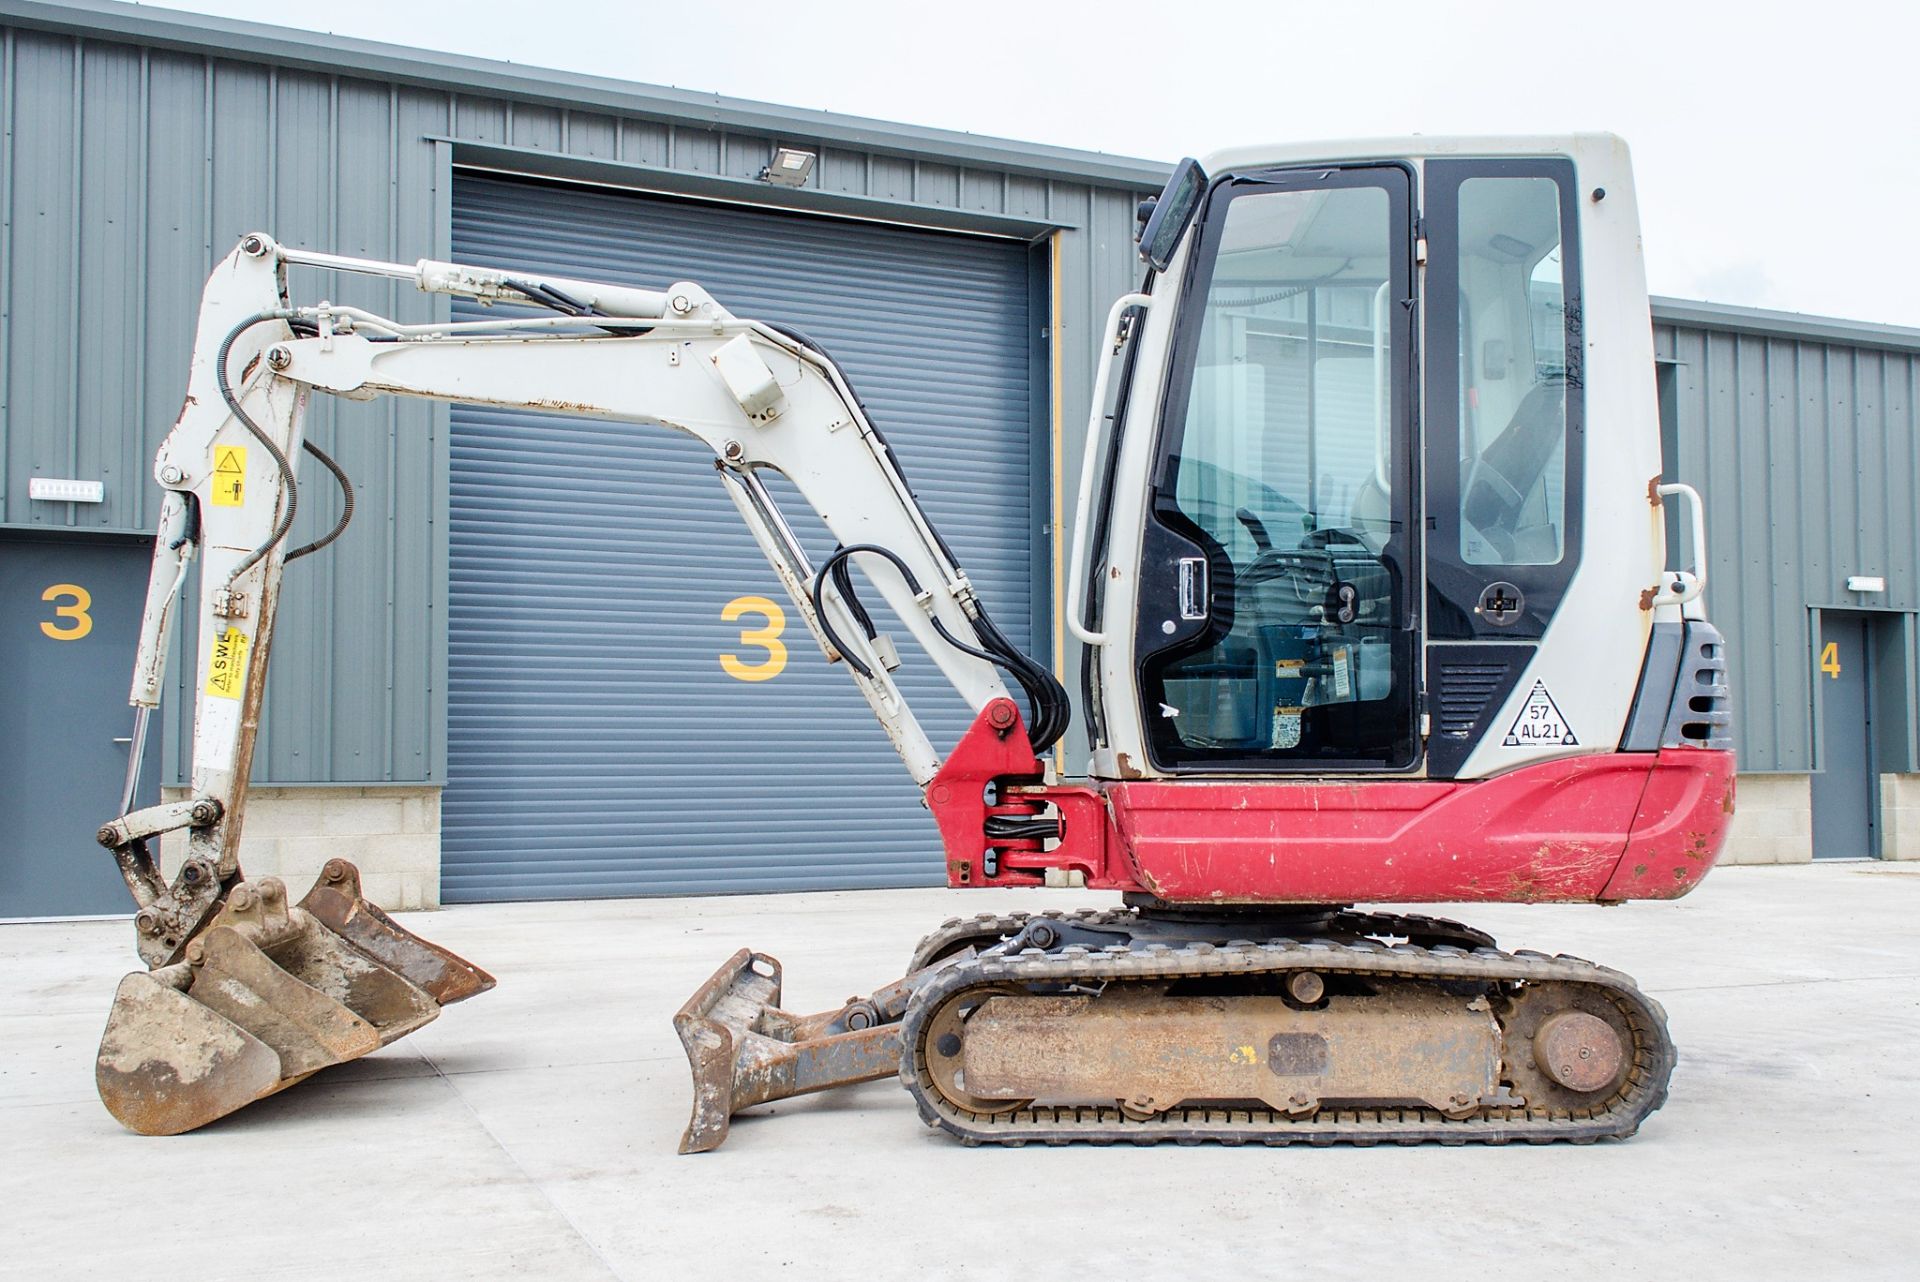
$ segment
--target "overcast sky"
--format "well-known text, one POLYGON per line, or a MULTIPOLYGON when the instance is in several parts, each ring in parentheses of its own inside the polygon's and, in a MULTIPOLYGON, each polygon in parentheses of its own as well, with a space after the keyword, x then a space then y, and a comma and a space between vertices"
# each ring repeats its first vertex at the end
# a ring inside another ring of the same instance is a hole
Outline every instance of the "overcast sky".
POLYGON ((1614 130, 1634 149, 1652 291, 1663 294, 1920 327, 1920 5, 1883 0, 1717 3, 1630 0, 1437 2, 1121 0, 1085 4, 1003 0, 774 3, 767 0, 330 0, 323 6, 270 6, 247 0, 162 0, 166 6, 610 77, 995 136, 1167 160, 1235 144, 1408 133, 1614 130))

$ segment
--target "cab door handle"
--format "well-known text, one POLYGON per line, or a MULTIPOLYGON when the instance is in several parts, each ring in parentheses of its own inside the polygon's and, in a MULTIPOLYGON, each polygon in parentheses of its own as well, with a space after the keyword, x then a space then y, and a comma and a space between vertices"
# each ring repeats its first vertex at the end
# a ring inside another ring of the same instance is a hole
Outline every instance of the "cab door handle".
POLYGON ((1202 620, 1208 618, 1210 603, 1208 561, 1203 557, 1186 557, 1178 562, 1178 600, 1181 618, 1188 621, 1202 620))

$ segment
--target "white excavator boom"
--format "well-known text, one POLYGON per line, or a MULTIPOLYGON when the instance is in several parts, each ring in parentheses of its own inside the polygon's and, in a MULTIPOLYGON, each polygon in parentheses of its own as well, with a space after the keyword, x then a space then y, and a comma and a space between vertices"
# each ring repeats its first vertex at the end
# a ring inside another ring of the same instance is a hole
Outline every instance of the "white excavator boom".
POLYGON ((136 714, 134 758, 123 813, 100 830, 138 904, 139 953, 153 971, 126 979, 102 1048, 99 1082, 111 1109, 137 1131, 187 1130, 333 1062, 368 1052, 493 981, 468 963, 414 937, 359 897, 357 870, 335 859, 319 887, 295 907, 276 880, 243 881, 238 848, 283 564, 334 539, 351 516, 351 484, 334 462, 303 439, 303 415, 313 390, 356 399, 395 395, 506 406, 660 426, 693 435, 713 452, 717 475, 830 661, 843 663, 917 782, 927 785, 942 762, 893 678, 900 651, 855 598, 850 566, 856 563, 917 643, 976 712, 1008 697, 997 668, 1014 673, 1056 738, 1065 721, 1065 698, 1055 681, 998 633, 834 361, 802 336, 734 316, 691 282, 659 292, 429 261, 406 265, 290 250, 254 233, 214 268, 203 296, 185 409, 155 457, 155 475, 165 492, 131 695, 136 714), (191 788, 186 799, 128 813, 151 712, 157 706, 191 560, 200 560, 191 788), (355 308, 290 303, 285 274, 292 263, 413 281, 422 291, 547 308, 547 313, 411 326, 355 308), (302 453, 312 453, 347 489, 340 525, 308 548, 289 549, 302 453), (816 567, 764 481, 769 472, 789 480, 840 545, 816 567), (185 828, 185 856, 169 880, 147 843, 185 828), (176 1052, 192 1042, 226 1048, 203 1063, 176 1052), (237 1006, 221 999, 238 985, 254 995, 237 1006))

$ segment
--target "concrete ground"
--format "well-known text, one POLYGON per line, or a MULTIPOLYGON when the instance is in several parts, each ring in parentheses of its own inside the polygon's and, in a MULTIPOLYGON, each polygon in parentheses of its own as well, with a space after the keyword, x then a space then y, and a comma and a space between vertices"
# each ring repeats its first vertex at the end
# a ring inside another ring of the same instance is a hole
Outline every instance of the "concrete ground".
POLYGON ((403 1041, 185 1137, 144 1140, 121 1131, 92 1093, 92 1057, 115 982, 133 955, 125 921, 0 926, 0 1273, 18 1277, 682 1279, 788 1277, 1051 1278, 1342 1276, 1450 1278, 1915 1278, 1920 1260, 1920 866, 1851 865, 1720 869, 1688 900, 1608 909, 1496 906, 1462 913, 1509 944, 1595 957, 1634 974, 1666 1005, 1682 1055, 1669 1103, 1631 1142, 1586 1146, 1337 1150, 1198 1147, 966 1150, 924 1128, 895 1082, 759 1109, 712 1155, 675 1155, 690 1092, 670 1013, 735 948, 748 943, 786 962, 790 1009, 821 1009, 896 975, 923 930, 955 912, 1101 902, 1087 893, 896 892, 468 907, 408 918, 410 925, 495 971, 501 986, 403 1041))

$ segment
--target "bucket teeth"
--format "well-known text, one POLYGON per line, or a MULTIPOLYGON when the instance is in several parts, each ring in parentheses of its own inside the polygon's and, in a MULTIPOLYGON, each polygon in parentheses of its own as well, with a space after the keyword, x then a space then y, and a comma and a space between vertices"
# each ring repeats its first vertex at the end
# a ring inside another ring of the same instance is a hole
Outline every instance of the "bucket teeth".
POLYGON ((188 944, 185 963, 127 976, 120 985, 100 1048, 95 1076, 103 1102, 119 1121, 140 1134, 174 1134, 196 1128, 302 1080, 322 1068, 364 1056, 433 1020, 443 1004, 492 988, 493 978, 450 952, 420 940, 359 896, 358 874, 351 864, 335 859, 300 907, 288 907, 284 887, 273 877, 234 885, 210 927, 188 944))

